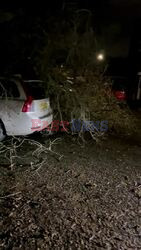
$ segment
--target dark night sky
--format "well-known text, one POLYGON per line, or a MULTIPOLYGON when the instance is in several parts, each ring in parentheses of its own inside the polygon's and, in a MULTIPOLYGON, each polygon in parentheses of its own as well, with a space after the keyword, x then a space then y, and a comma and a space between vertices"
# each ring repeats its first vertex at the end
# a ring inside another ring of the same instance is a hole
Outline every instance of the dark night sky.
MULTIPOLYGON (((46 15, 46 12, 52 12, 52 14, 57 10, 66 7, 70 2, 76 4, 76 8, 87 8, 91 10, 96 21, 96 23, 98 22, 101 28, 101 36, 104 36, 108 38, 108 41, 105 40, 105 43, 109 44, 109 37, 111 33, 111 41, 112 42, 114 36, 116 41, 121 40, 121 45, 122 43, 124 48, 130 35, 130 31, 131 31, 134 20, 141 17, 141 0, 92 0, 70 0, 53 0, 51 1, 46 1, 46 7, 44 2, 44 4, 40 4, 38 2, 24 7, 33 15, 38 15, 42 16, 46 15), (115 28, 113 35, 111 32, 115 28)), ((2 10, 11 11, 15 16, 20 7, 18 5, 14 6, 12 1, 11 4, 6 4, 5 8, 1 6, 2 11, 1 10, 0 15, 1 16, 3 15, 2 10)), ((117 44, 113 44, 113 50, 116 49, 117 44)), ((21 12, 25 8, 21 7, 21 12)), ((114 56, 118 51, 113 53, 114 56)), ((111 42, 110 46, 111 47, 111 42)))
MULTIPOLYGON (((16 5, 15 7, 11 0, 11 4, 0 7, 0 23, 1 37, 6 32, 8 33, 9 28, 8 40, 12 29, 18 29, 17 28, 15 23, 15 28, 13 26, 11 29, 11 22, 17 18, 18 22, 21 22, 23 27, 22 17, 26 19, 26 15, 30 17, 31 21, 36 15, 41 19, 47 18, 47 15, 54 15, 60 11, 70 5, 70 1, 75 8, 82 9, 90 9, 93 15, 93 27, 97 32, 98 36, 98 40, 102 46, 99 48, 104 50, 108 56, 115 57, 127 57, 129 52, 131 37, 133 33, 134 27, 134 23, 141 19, 141 0, 99 0, 95 1, 85 0, 77 0, 65 1, 54 0, 50 1, 46 1, 46 5, 38 2, 33 4, 22 7, 16 5)), ((12 52, 13 47, 4 48, 4 39, 2 44, 0 41, 0 49, 2 52, 5 48, 5 54, 11 50, 12 52)))

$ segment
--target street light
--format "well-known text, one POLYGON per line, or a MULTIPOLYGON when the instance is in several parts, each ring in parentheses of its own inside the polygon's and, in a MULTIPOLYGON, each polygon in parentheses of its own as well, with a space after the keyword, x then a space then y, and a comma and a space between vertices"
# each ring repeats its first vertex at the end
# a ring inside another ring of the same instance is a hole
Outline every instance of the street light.
POLYGON ((96 57, 98 61, 102 62, 103 60, 104 62, 105 57, 104 53, 98 53, 96 57))

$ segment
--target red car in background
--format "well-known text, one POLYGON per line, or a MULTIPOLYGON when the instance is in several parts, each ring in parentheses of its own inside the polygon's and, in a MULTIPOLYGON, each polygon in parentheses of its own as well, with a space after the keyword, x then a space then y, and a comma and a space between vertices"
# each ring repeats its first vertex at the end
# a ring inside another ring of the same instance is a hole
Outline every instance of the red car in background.
POLYGON ((127 95, 127 91, 128 81, 126 77, 114 76, 115 77, 111 77, 112 83, 112 92, 113 94, 117 100, 117 101, 121 102, 125 102, 126 103, 128 97, 127 95))

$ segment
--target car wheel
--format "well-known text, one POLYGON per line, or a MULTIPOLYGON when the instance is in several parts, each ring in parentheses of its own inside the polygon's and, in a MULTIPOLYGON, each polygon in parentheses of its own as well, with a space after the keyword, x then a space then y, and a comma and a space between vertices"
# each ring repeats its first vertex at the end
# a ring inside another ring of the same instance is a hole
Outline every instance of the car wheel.
POLYGON ((0 141, 4 140, 4 139, 6 136, 4 129, 4 127, 1 121, 0 124, 0 141))

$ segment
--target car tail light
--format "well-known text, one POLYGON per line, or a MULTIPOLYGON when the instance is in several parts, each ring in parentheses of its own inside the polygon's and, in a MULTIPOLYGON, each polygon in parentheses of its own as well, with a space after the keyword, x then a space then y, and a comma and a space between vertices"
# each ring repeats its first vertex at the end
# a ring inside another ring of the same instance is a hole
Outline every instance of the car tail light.
POLYGON ((126 94, 125 91, 115 91, 114 94, 117 100, 123 101, 126 100, 127 96, 126 98, 126 94))
POLYGON ((24 104, 22 110, 22 112, 33 112, 33 105, 32 104, 33 100, 32 96, 28 96, 27 99, 24 104))

